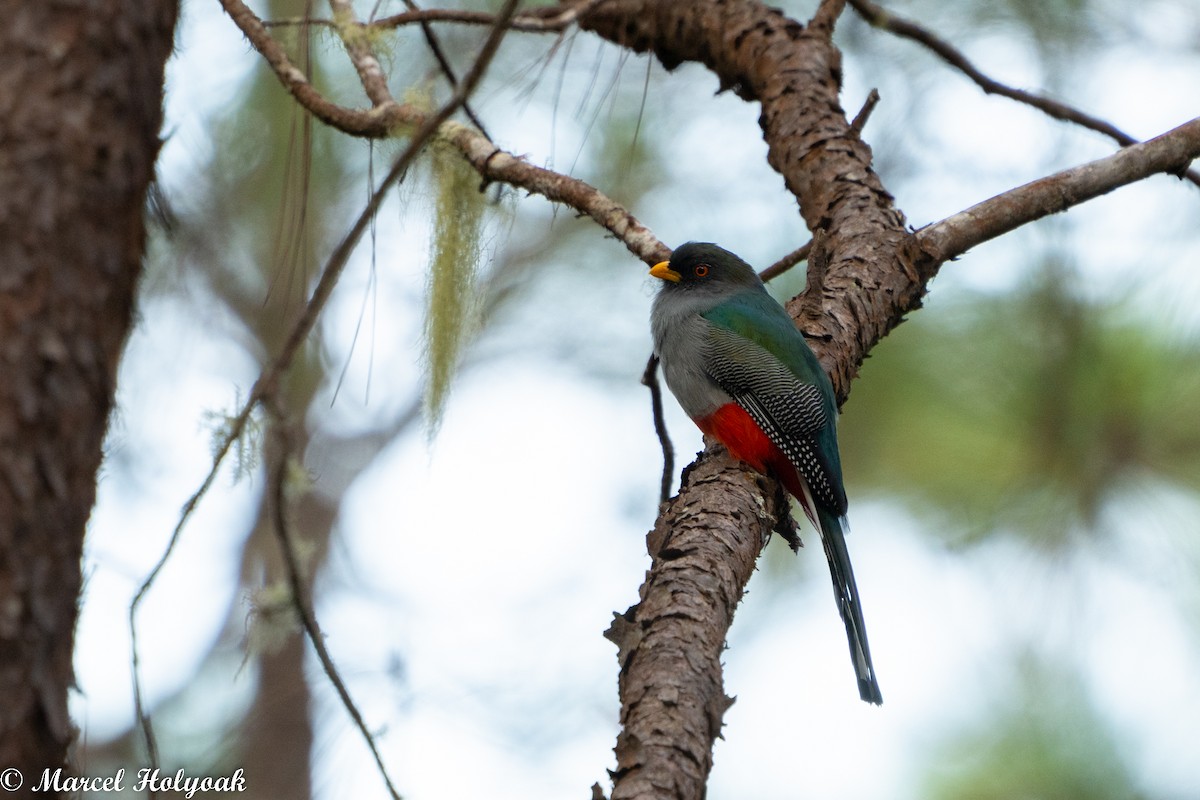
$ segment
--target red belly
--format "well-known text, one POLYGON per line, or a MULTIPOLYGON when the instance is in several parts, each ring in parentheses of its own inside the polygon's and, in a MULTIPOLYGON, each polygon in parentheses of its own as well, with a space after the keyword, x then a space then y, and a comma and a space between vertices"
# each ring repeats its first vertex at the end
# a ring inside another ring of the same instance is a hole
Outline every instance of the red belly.
POLYGON ((746 411, 735 403, 729 403, 719 408, 710 416, 694 420, 701 430, 721 442, 731 454, 761 473, 771 475, 780 480, 786 489, 804 505, 805 499, 801 478, 784 453, 775 445, 746 411))

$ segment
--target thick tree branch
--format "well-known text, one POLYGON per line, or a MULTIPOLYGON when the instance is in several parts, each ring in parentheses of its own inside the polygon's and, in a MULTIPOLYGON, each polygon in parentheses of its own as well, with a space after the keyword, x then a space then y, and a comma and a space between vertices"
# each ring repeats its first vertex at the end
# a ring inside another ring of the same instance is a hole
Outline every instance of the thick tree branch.
POLYGON ((733 701, 724 692, 721 663, 726 633, 761 550, 779 518, 788 514, 779 494, 766 488, 770 482, 727 458, 707 453, 685 472, 682 493, 666 505, 648 539, 652 563, 637 604, 616 617, 606 636, 618 646, 620 664, 621 730, 617 743, 612 800, 663 798, 702 798, 712 762, 712 743, 721 731, 723 714, 733 701))
POLYGON ((1191 162, 1200 156, 1200 118, 1196 118, 1154 139, 1122 149, 1110 156, 1039 179, 1001 194, 918 231, 915 237, 932 262, 941 263, 957 257, 973 246, 997 237, 1031 221, 1068 209, 1078 204, 1157 173, 1168 173, 1181 176, 1191 162))
MULTIPOLYGON (((580 26, 637 51, 652 51, 669 70, 687 60, 708 65, 724 87, 761 104, 760 124, 768 147, 768 159, 794 194, 810 231, 821 231, 823 276, 810 287, 819 301, 810 304, 826 313, 800 320, 843 398, 864 355, 921 297, 927 277, 917 274, 902 216, 872 170, 870 151, 839 106, 840 56, 829 36, 841 4, 823 3, 815 19, 821 26, 814 32, 753 0, 683 4, 659 0, 613 0, 580 17, 580 26)), ((712 741, 719 732, 719 678, 680 670, 674 660, 641 653, 676 652, 676 635, 665 626, 640 621, 673 613, 648 607, 657 587, 669 580, 679 588, 659 602, 673 603, 676 615, 687 622, 698 662, 707 662, 710 642, 724 643, 736 604, 751 573, 740 566, 756 559, 763 530, 788 529, 787 505, 778 493, 750 484, 725 453, 693 468, 675 500, 662 514, 648 540, 650 553, 674 554, 680 535, 703 541, 724 525, 752 530, 749 537, 733 540, 720 533, 719 555, 709 562, 655 557, 641 593, 643 601, 623 617, 640 623, 620 640, 622 731, 617 743, 618 770, 614 774, 613 798, 668 797, 690 800, 703 797, 703 778, 692 777, 710 766, 712 741), (689 738, 685 759, 669 749, 647 746, 667 730, 707 734, 707 746, 699 757, 689 738), (708 509, 721 509, 717 518, 705 516, 708 509)))

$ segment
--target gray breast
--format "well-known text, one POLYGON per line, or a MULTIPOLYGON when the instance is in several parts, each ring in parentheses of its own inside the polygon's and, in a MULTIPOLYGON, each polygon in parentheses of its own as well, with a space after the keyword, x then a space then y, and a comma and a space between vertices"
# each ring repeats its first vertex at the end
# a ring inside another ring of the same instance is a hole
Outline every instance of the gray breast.
POLYGON ((699 315, 714 303, 712 299, 704 297, 670 296, 664 301, 665 292, 660 292, 654 303, 651 316, 651 323, 655 353, 659 359, 667 385, 687 414, 694 419, 706 417, 733 399, 712 378, 707 369, 709 338, 713 325, 699 315))

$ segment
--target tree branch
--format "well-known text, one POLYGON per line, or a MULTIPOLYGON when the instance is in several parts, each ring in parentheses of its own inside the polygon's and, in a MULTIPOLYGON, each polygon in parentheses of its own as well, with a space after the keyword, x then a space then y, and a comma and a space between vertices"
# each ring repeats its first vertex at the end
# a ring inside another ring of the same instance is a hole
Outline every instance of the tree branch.
MULTIPOLYGON (((365 23, 359 23, 362 27, 377 30, 387 30, 414 24, 447 23, 490 26, 495 25, 498 19, 496 14, 484 11, 434 8, 421 9, 410 6, 409 10, 365 23)), ((546 6, 534 8, 512 16, 505 26, 509 31, 530 33, 560 33, 572 25, 580 15, 605 0, 586 0, 561 6, 546 6)), ((265 20, 262 24, 267 28, 306 25, 336 27, 338 23, 331 19, 300 17, 265 20)))
POLYGON ((655 431, 659 441, 663 456, 663 465, 660 484, 660 504, 669 501, 674 471, 674 449, 667 430, 663 410, 662 393, 657 374, 659 361, 656 355, 651 355, 644 370, 641 383, 648 388, 651 396, 652 417, 655 431))
POLYGON ((874 109, 881 99, 878 90, 872 87, 862 107, 851 123, 851 129, 861 135, 870 116, 874 109))
MULTIPOLYGON (((921 44, 951 66, 963 73, 986 93, 1002 96, 1033 107, 1056 119, 1076 124, 1105 135, 1124 147, 1136 144, 1140 141, 1106 121, 1088 114, 1078 109, 1050 98, 1011 87, 997 81, 984 74, 958 49, 917 24, 891 13, 870 0, 847 0, 850 4, 868 24, 921 44)), ((1200 187, 1200 172, 1189 170, 1183 177, 1200 187)))
POLYGON ((808 25, 809 30, 828 39, 832 35, 836 22, 843 12, 846 4, 846 0, 821 0, 817 10, 808 25))
MULTIPOLYGON (((669 257, 671 251, 627 210, 586 182, 533 165, 498 147, 478 130, 452 121, 446 121, 438 127, 438 134, 458 149, 486 182, 503 182, 564 204, 590 217, 624 243, 631 252, 649 266, 669 257)), ((349 109, 329 101, 314 88, 302 71, 292 64, 286 53, 257 16, 240 0, 220 0, 229 15, 271 67, 283 85, 301 105, 321 121, 351 135, 385 139, 398 127, 420 127, 427 123, 427 116, 410 104, 386 103, 367 110, 349 109)), ((594 0, 561 11, 553 19, 573 19, 578 10, 596 5, 594 0)), ((488 15, 494 23, 499 23, 495 15, 488 15)))
POLYGON ((799 263, 807 259, 814 243, 811 240, 800 247, 784 256, 768 267, 759 272, 759 276, 762 281, 767 282, 786 272, 799 263))
POLYGON ((956 258, 971 247, 997 237, 1031 221, 1068 209, 1078 204, 1157 173, 1170 173, 1181 177, 1189 164, 1200 156, 1200 116, 1145 143, 1131 145, 1109 156, 1037 180, 996 196, 918 231, 915 237, 932 262, 941 263, 956 258))
POLYGON ((591 218, 624 243, 628 250, 649 266, 670 257, 671 250, 656 238, 650 230, 621 205, 584 181, 534 165, 497 147, 473 128, 454 122, 446 122, 441 129, 440 134, 456 147, 485 180, 502 182, 539 194, 552 201, 562 203, 591 218))
POLYGON ((375 107, 394 105, 395 101, 388 87, 386 76, 365 34, 365 30, 356 17, 350 0, 329 0, 334 19, 335 27, 359 76, 360 81, 368 97, 375 107))
POLYGON ((579 26, 636 51, 652 51, 669 71, 687 60, 708 65, 724 87, 761 104, 760 124, 768 149, 768 159, 796 198, 809 231, 826 229, 829 267, 821 291, 821 316, 799 316, 797 321, 829 371, 839 398, 844 400, 850 384, 868 350, 916 304, 937 267, 917 260, 918 252, 909 249, 905 219, 871 167, 871 149, 851 126, 839 103, 841 56, 824 31, 813 32, 756 0, 731 0, 727 2, 672 3, 667 0, 611 0, 580 16, 579 26), (918 274, 918 265, 931 267, 928 274, 918 274))
MULTIPOLYGON (((534 32, 538 33, 561 32, 576 22, 579 16, 606 0, 583 0, 579 2, 565 3, 559 6, 547 6, 533 9, 513 16, 508 25, 511 30, 522 32, 534 32)), ((438 21, 493 25, 496 21, 496 15, 486 12, 433 9, 418 11, 414 9, 408 12, 389 16, 376 21, 373 25, 380 28, 393 27, 420 22, 431 22, 438 21)))
MULTIPOLYGON (((741 97, 762 103, 761 123, 769 160, 795 196, 810 231, 823 230, 824 274, 813 306, 825 312, 802 325, 843 397, 865 353, 923 293, 924 281, 916 274, 903 217, 871 168, 870 151, 839 106, 840 56, 828 35, 841 4, 823 3, 818 13, 823 28, 813 32, 754 0, 678 3, 666 0, 613 0, 580 17, 579 26, 632 49, 653 52, 669 71, 685 61, 700 61, 741 97)), ((619 643, 621 718, 613 798, 668 797, 693 800, 702 796, 725 701, 719 673, 709 674, 706 664, 718 671, 720 649, 766 533, 774 529, 791 532, 787 502, 769 481, 754 482, 723 451, 688 468, 679 495, 663 510, 647 542, 653 560, 637 605, 620 618, 611 635, 619 643), (683 737, 683 753, 660 745, 663 730, 683 737), (711 558, 693 558, 710 538, 719 542, 711 558), (676 619, 688 629, 681 635, 659 618, 676 619)), ((793 263, 800 251, 782 260, 793 263)))
POLYGON ((763 489, 772 483, 726 457, 715 458, 708 451, 685 472, 682 490, 664 509, 647 541, 653 561, 636 605, 616 616, 605 636, 617 645, 620 665, 619 689, 622 701, 612 800, 659 798, 702 798, 712 763, 712 744, 721 731, 723 714, 734 701, 724 693, 721 665, 726 633, 761 550, 786 507, 779 508, 778 492, 763 489))

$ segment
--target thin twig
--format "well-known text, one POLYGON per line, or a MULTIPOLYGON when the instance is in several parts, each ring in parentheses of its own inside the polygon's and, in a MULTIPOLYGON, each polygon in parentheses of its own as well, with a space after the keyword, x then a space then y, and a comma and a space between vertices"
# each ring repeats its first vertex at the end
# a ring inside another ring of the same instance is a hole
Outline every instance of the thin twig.
POLYGON ((812 248, 814 242, 811 240, 799 248, 789 253, 759 273, 761 281, 768 282, 786 272, 799 263, 807 259, 812 248))
MULTIPOLYGON (((1055 119, 1073 123, 1105 135, 1124 147, 1136 144, 1140 141, 1106 121, 1068 105, 1043 96, 1011 87, 990 78, 973 65, 961 51, 916 23, 895 15, 870 0, 848 0, 849 4, 871 25, 919 43, 967 76, 986 93, 999 95, 1036 108, 1055 119)), ((1200 172, 1189 170, 1182 176, 1200 187, 1200 172)))
MULTIPOLYGON (((409 5, 410 10, 364 23, 362 27, 378 30, 392 29, 412 24, 449 23, 472 25, 496 25, 497 14, 484 11, 434 8, 422 10, 409 5)), ((528 33, 560 33, 568 28, 581 16, 605 0, 588 0, 564 8, 557 6, 546 6, 514 14, 507 24, 507 28, 512 31, 528 33)), ((307 24, 326 27, 336 27, 337 23, 333 19, 298 17, 286 17, 263 21, 264 28, 289 27, 307 24)))
POLYGON ((859 112, 852 121, 850 127, 856 133, 861 134, 871 114, 880 100, 880 94, 876 88, 872 88, 859 112))
POLYGON ((286 417, 275 403, 271 403, 278 462, 270 480, 275 532, 279 542, 294 607, 300 619, 303 628, 318 657, 327 678, 333 686, 341 701, 365 740, 389 793, 394 800, 401 800, 377 746, 375 738, 350 694, 327 648, 315 614, 310 593, 303 577, 287 512, 289 477, 295 455, 293 438, 286 417))
MULTIPOLYGON (((260 375, 238 415, 230 421, 226 435, 214 457, 211 469, 199 488, 188 500, 163 554, 136 594, 129 608, 135 711, 153 768, 158 766, 158 752, 149 716, 145 708, 140 678, 136 621, 137 610, 176 547, 184 527, 215 480, 219 469, 234 443, 240 439, 253 412, 264 400, 275 396, 281 376, 286 372, 317 321, 353 252, 387 194, 407 171, 413 161, 442 123, 459 108, 476 86, 493 57, 506 30, 504 24, 520 0, 507 0, 473 65, 450 100, 418 129, 381 184, 374 192, 352 227, 330 256, 303 312, 294 324, 279 354, 260 375)), ((226 8, 241 9, 252 15, 239 0, 221 0, 226 8)))
POLYGON ((640 382, 649 389, 651 397, 653 422, 663 455, 663 466, 660 485, 660 503, 665 503, 670 497, 674 468, 674 451, 665 422, 661 389, 657 377, 658 357, 651 354, 640 382))
POLYGON ((214 455, 213 466, 201 485, 183 506, 180 517, 173 531, 166 548, 148 576, 138 589, 129 607, 129 621, 131 641, 131 661, 135 714, 146 748, 150 769, 160 769, 158 749, 151 722, 144 700, 140 677, 139 648, 136 621, 137 611, 147 593, 153 585, 176 547, 184 527, 215 480, 220 466, 237 440, 242 436, 257 401, 252 391, 251 397, 240 414, 230 422, 219 447, 214 455))
MULTIPOLYGON (((423 35, 430 50, 452 90, 457 88, 458 78, 448 58, 445 54, 429 20, 421 20, 420 25, 423 35)), ((470 121, 488 138, 492 139, 486 128, 469 103, 464 103, 463 110, 470 121)), ((406 6, 412 11, 420 11, 414 0, 404 0, 406 6)))
MULTIPOLYGON (((523 32, 559 33, 604 0, 585 0, 566 6, 548 6, 514 15, 506 24, 511 30, 523 32)), ((380 19, 371 24, 375 27, 382 28, 396 27, 417 22, 454 22, 458 23, 496 25, 498 15, 487 12, 445 9, 425 9, 405 12, 380 19)))

